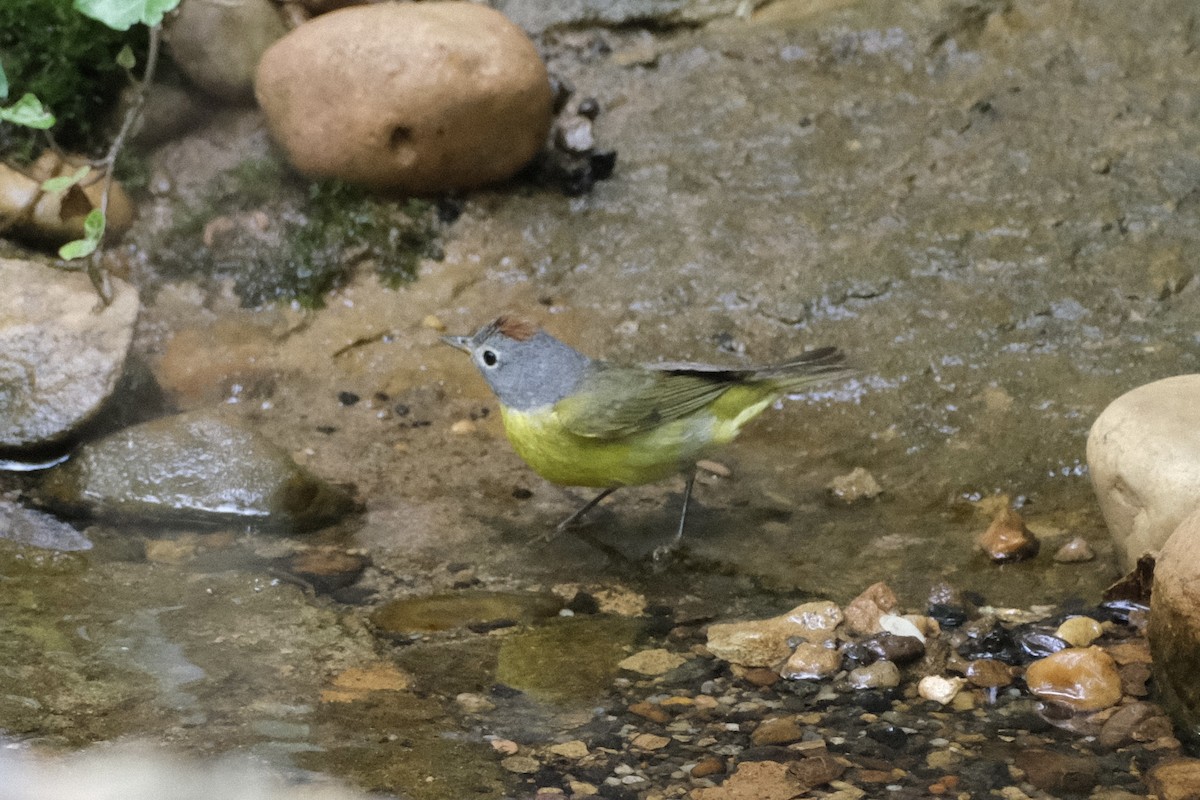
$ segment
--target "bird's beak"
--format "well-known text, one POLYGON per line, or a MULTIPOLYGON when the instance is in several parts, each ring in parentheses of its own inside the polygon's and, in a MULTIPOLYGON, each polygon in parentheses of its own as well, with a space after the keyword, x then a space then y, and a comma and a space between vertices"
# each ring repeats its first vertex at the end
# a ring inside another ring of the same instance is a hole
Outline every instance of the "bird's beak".
POLYGON ((471 337, 465 336, 442 336, 441 341, 455 348, 466 352, 470 352, 471 346, 471 337))

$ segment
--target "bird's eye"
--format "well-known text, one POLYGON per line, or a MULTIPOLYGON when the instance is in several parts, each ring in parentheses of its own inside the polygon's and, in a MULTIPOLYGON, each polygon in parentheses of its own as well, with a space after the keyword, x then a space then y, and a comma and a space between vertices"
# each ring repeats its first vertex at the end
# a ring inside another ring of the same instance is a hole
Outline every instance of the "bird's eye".
POLYGON ((483 361, 486 366, 491 367, 496 365, 498 361, 498 357, 494 350, 484 350, 481 355, 483 361))

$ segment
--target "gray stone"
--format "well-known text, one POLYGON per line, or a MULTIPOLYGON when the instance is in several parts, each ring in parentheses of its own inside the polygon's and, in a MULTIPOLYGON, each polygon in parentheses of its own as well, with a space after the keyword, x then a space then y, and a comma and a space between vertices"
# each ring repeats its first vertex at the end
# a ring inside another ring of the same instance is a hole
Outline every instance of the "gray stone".
POLYGON ((172 59, 194 84, 210 95, 232 102, 250 102, 253 98, 253 83, 255 71, 263 52, 274 42, 288 33, 284 22, 270 0, 183 0, 177 13, 170 17, 166 26, 166 36, 172 59))
POLYGON ((212 412, 204 411, 169 417, 131 427, 81 447, 67 463, 48 472, 34 494, 41 503, 59 511, 135 523, 222 525, 247 524, 289 530, 308 530, 332 523, 355 508, 355 501, 344 491, 320 479, 295 464, 289 456, 241 421, 212 412))
POLYGON ((0 501, 0 539, 19 544, 45 549, 61 551, 77 551, 91 549, 92 543, 82 534, 70 525, 46 513, 12 503, 0 501))
POLYGON ((1114 400, 1099 416, 1092 426, 1087 445, 1088 468, 1100 505, 1124 567, 1130 569, 1142 553, 1156 553, 1188 514, 1200 504, 1200 373, 1167 378, 1138 387, 1114 400))
POLYGON ((92 418, 117 384, 128 353, 139 308, 138 291, 125 281, 112 277, 112 302, 105 307, 85 274, 52 269, 32 261, 0 259, 0 331, 0 448, 19 450, 61 443, 92 418))

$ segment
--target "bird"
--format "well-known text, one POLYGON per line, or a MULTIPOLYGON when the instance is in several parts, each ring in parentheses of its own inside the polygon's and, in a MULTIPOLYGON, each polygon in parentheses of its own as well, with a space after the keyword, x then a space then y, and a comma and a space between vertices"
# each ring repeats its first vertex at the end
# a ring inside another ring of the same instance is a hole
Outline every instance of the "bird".
POLYGON ((485 325, 471 335, 443 336, 444 342, 469 354, 498 400, 504 429, 515 452, 538 474, 555 485, 600 488, 600 494, 556 526, 555 532, 567 529, 618 488, 653 483, 678 474, 686 474, 683 506, 673 540, 655 551, 655 559, 674 548, 682 540, 698 462, 737 437, 743 427, 783 395, 848 374, 843 353, 833 346, 814 349, 773 365, 733 368, 709 364, 679 363, 623 365, 589 357, 527 320, 506 314, 485 325))

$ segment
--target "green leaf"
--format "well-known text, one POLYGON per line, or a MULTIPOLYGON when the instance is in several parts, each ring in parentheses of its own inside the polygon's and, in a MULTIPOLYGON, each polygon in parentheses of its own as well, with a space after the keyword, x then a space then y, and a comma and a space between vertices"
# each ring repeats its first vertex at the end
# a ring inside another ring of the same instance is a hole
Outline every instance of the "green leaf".
POLYGON ((74 0, 74 8, 81 13, 99 21, 111 28, 123 31, 140 22, 149 26, 154 26, 160 24, 164 15, 178 6, 180 0, 74 0))
POLYGON ((61 176, 49 179, 43 182, 41 186, 43 191, 51 193, 64 191, 74 185, 80 182, 89 172, 91 168, 85 165, 80 167, 76 172, 70 175, 61 176))
POLYGON ((0 108, 0 120, 37 129, 48 129, 55 124, 55 117, 44 108, 36 96, 30 93, 26 93, 14 104, 6 108, 0 108))
POLYGON ((98 208, 92 210, 84 220, 84 238, 66 243, 59 250, 59 256, 65 260, 72 260, 81 258, 91 255, 97 248, 104 234, 106 223, 104 213, 98 208))
POLYGON ((59 257, 65 260, 71 260, 83 258, 92 254, 97 248, 98 242, 88 239, 82 239, 78 240, 74 240, 63 245, 58 249, 59 257))
POLYGON ((9 87, 6 74, 1 63, 0 65, 0 100, 4 100, 7 99, 9 91, 9 87))
POLYGON ((119 52, 115 59, 117 64, 123 68, 128 70, 132 70, 136 64, 136 58, 130 46, 127 43, 119 52))

